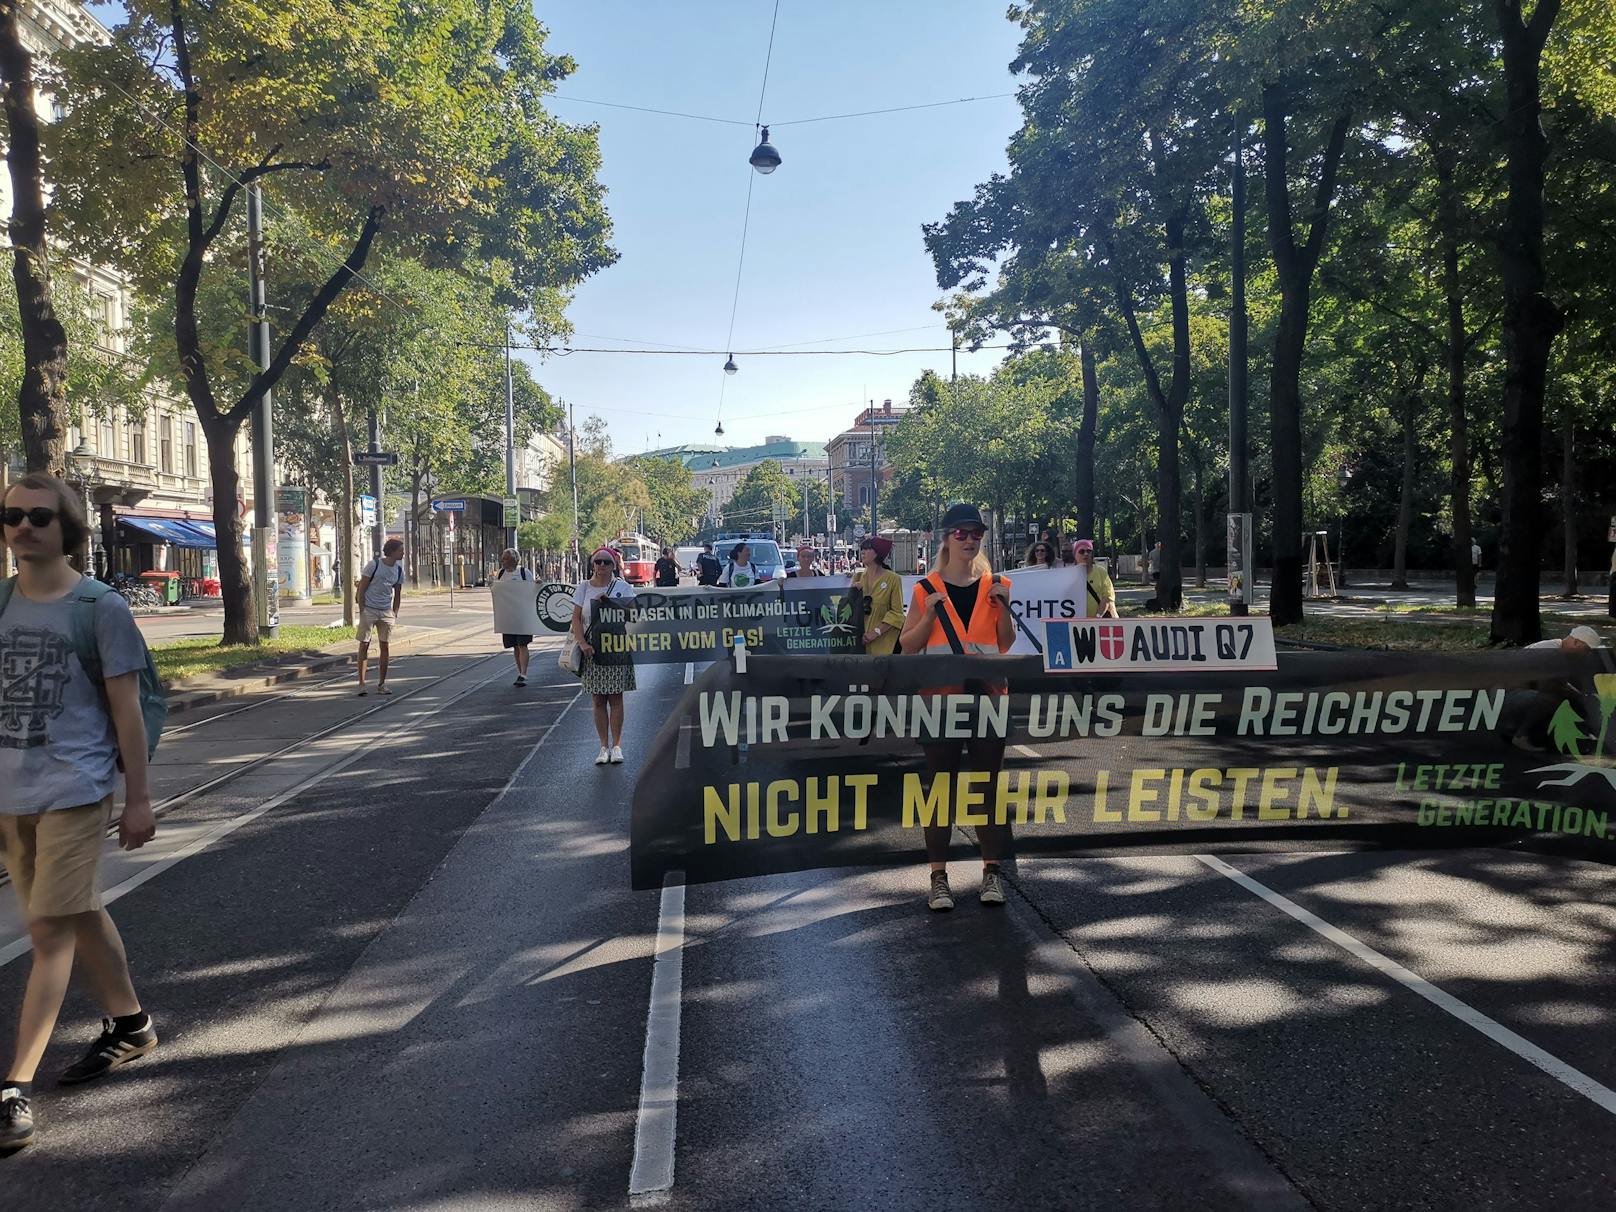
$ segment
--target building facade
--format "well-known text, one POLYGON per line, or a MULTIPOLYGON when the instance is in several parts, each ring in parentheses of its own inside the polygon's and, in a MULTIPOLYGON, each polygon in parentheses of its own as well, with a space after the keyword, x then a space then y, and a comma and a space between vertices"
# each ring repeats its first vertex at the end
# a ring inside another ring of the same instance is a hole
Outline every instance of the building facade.
POLYGON ((894 408, 891 399, 886 399, 879 408, 873 403, 861 412, 850 427, 834 436, 825 446, 830 479, 837 498, 854 511, 866 508, 890 485, 892 473, 884 448, 884 439, 901 420, 907 408, 894 408))
MULTIPOLYGON (((811 479, 824 483, 828 467, 825 444, 800 441, 779 435, 769 435, 761 445, 739 448, 689 444, 649 451, 636 457, 666 458, 680 463, 690 470, 695 486, 708 494, 705 517, 709 523, 716 522, 741 483, 751 471, 764 462, 772 460, 779 464, 784 474, 793 479, 811 479)), ((767 519, 736 519, 736 528, 767 525, 767 519)))

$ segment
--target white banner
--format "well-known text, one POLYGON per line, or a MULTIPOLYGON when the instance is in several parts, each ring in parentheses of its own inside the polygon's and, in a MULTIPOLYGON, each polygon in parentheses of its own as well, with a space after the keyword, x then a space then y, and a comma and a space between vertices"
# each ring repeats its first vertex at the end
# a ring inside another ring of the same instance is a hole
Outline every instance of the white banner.
POLYGON ((543 629, 536 606, 538 586, 531 580, 507 579, 490 582, 493 608, 493 631, 501 634, 534 635, 543 629))
MULTIPOLYGON (((1084 618, 1092 613, 1092 604, 1087 598, 1087 568, 1075 566, 1057 568, 1028 568, 1013 570, 1003 574, 1011 584, 1011 609, 1017 621, 1016 637, 1010 653, 1035 655, 1043 651, 1043 621, 1084 618)), ((848 575, 796 578, 785 582, 786 588, 845 590, 851 581, 848 575)), ((905 610, 920 576, 903 576, 905 610)))
POLYGON ((1110 673, 1160 671, 1277 670, 1277 658, 1270 620, 1265 617, 1228 619, 1163 617, 1111 620, 1045 621, 1044 670, 1053 673, 1110 673))

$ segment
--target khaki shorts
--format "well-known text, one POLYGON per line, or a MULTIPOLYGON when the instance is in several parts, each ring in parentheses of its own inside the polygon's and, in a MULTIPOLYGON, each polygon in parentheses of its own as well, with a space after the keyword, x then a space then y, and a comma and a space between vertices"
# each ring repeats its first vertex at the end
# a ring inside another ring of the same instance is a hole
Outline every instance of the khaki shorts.
POLYGON ((390 611, 376 610, 362 606, 356 632, 356 639, 360 642, 369 642, 371 635, 371 631, 374 626, 379 641, 383 643, 389 642, 396 622, 396 616, 390 611))
POLYGON ((18 895, 24 917, 30 920, 101 910, 100 862, 113 812, 113 797, 109 795, 98 803, 28 815, 0 814, 0 854, 18 895))

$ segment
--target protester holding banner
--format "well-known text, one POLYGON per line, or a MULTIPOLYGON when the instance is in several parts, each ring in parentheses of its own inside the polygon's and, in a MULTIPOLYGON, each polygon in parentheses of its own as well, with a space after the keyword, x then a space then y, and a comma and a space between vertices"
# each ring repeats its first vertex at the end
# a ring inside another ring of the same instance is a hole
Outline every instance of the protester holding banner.
MULTIPOLYGON (((915 585, 900 643, 903 652, 939 655, 1005 653, 1015 641, 1015 623, 1010 607, 1010 581, 994 574, 981 549, 987 528, 976 505, 955 504, 944 515, 935 571, 915 585)), ((954 779, 963 771, 997 773, 1004 762, 1004 737, 973 737, 923 742, 930 777, 954 779)), ((935 911, 952 910, 954 903, 949 885, 946 862, 952 826, 938 823, 924 828, 930 871, 928 907, 935 911)), ((983 905, 1002 905, 1006 901, 998 865, 1009 834, 1008 824, 977 825, 977 836, 983 859, 983 874, 979 900, 983 905)), ((971 688, 950 686, 934 689, 928 693, 968 693, 971 688)), ((978 692, 1004 694, 1007 688, 1001 684, 978 688, 978 692)))
POLYGON ((762 579, 751 563, 751 548, 748 543, 740 542, 735 545, 723 572, 718 579, 717 584, 722 587, 744 588, 759 585, 762 579))
POLYGON ((604 597, 614 601, 632 602, 635 597, 634 589, 623 579, 620 558, 613 548, 602 546, 591 557, 591 576, 576 587, 571 632, 584 658, 580 676, 583 689, 592 695, 594 724, 601 747, 595 760, 596 765, 621 764, 624 759, 621 743, 624 721, 624 692, 636 689, 633 663, 606 665, 596 663, 595 650, 588 637, 589 613, 595 600, 604 597))
POLYGON ((1115 588, 1106 570, 1094 563, 1094 546, 1092 540, 1081 539, 1074 542, 1073 553, 1076 563, 1085 570, 1087 578, 1089 615, 1096 617, 1118 618, 1115 588))
POLYGON ((891 540, 871 535, 862 540, 859 550, 861 566, 853 575, 852 588, 863 600, 863 644, 868 655, 890 655, 896 650, 904 622, 902 579, 886 565, 893 546, 891 540))
MULTIPOLYGON (((501 633, 503 647, 512 651, 517 673, 513 685, 520 687, 527 685, 526 675, 528 670, 531 644, 534 637, 530 634, 501 633)), ((527 569, 519 566, 518 552, 513 548, 506 548, 501 555, 501 567, 496 579, 500 581, 510 580, 531 581, 532 577, 527 569)))

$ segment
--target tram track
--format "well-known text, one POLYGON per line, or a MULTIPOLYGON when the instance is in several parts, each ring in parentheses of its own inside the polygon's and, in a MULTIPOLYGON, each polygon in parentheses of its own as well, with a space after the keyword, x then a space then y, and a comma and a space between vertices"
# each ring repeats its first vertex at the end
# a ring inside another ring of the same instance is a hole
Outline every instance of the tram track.
MULTIPOLYGON (((210 792, 227 785, 267 765, 270 761, 292 754, 333 735, 355 727, 383 712, 403 710, 401 723, 384 731, 376 740, 385 739, 407 725, 435 716, 500 676, 503 670, 486 675, 425 713, 409 713, 408 706, 411 700, 484 664, 507 656, 501 651, 480 654, 418 686, 392 694, 364 710, 294 740, 273 751, 242 761, 225 771, 162 798, 153 804, 154 816, 160 817, 210 792)), ((184 725, 179 729, 165 729, 164 736, 191 730, 281 702, 303 697, 305 691, 314 691, 352 677, 351 672, 314 683, 184 725)), ((345 756, 340 756, 299 783, 300 788, 320 781, 346 764, 345 756)), ((122 814, 110 821, 105 836, 116 837, 122 814)), ((9 874, 0 868, 0 888, 10 884, 9 874)))

